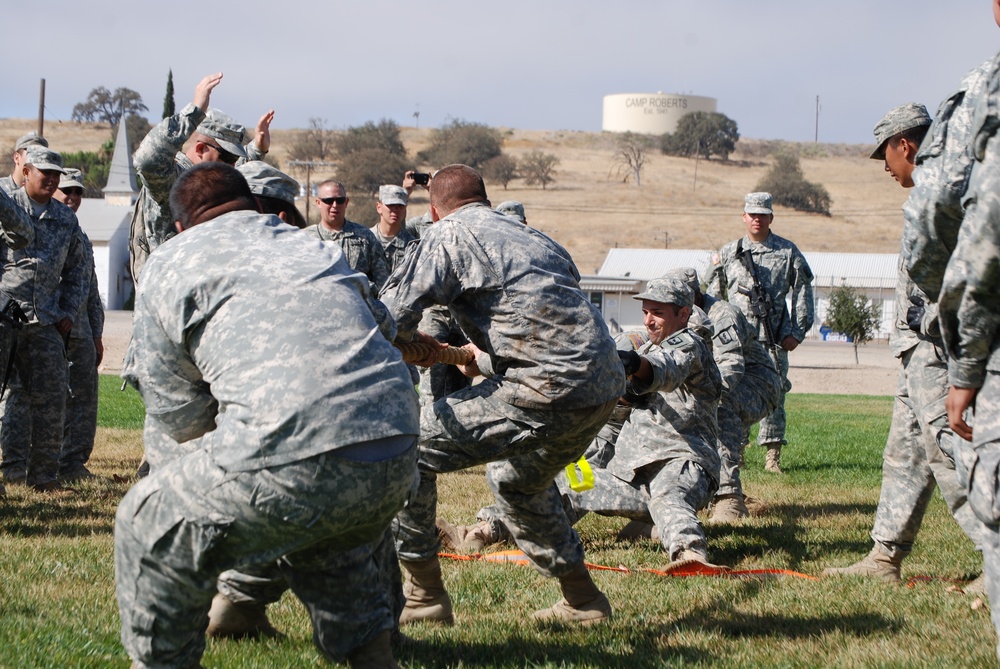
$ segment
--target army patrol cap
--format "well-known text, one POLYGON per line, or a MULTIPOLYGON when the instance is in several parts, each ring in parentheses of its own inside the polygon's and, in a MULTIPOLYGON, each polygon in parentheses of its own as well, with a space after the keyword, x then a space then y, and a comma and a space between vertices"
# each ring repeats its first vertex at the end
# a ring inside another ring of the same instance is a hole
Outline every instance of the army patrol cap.
POLYGON ((15 144, 14 151, 17 152, 30 146, 39 146, 47 148, 48 146, 48 142, 45 138, 38 135, 34 132, 30 132, 17 139, 15 144))
POLYGON ((215 109, 210 109, 205 118, 197 127, 196 132, 216 140, 221 148, 227 152, 241 158, 246 158, 247 154, 243 146, 245 132, 245 128, 227 115, 215 109))
POLYGON ((664 278, 669 278, 678 280, 686 284, 694 294, 701 292, 700 284, 696 270, 690 267, 682 267, 673 269, 664 274, 664 278))
POLYGON ((36 145, 27 146, 25 157, 23 161, 25 165, 32 165, 37 169, 42 171, 49 170, 53 170, 62 173, 66 171, 62 166, 62 159, 59 153, 48 148, 36 145))
POLYGON ((506 216, 512 216, 517 218, 522 222, 526 222, 525 213, 523 204, 517 201, 505 201, 498 205, 495 209, 497 212, 506 216))
POLYGON ((632 297, 636 300, 647 300, 676 305, 680 307, 690 307, 693 303, 693 292, 686 282, 670 277, 661 277, 648 281, 646 291, 632 297))
POLYGON ((66 168, 58 186, 59 190, 64 190, 68 188, 77 187, 83 189, 85 185, 82 183, 83 175, 80 169, 72 168, 66 168))
POLYGON ((876 125, 873 131, 876 139, 876 147, 870 156, 871 159, 880 160, 885 160, 885 145, 893 137, 914 128, 930 125, 932 121, 924 105, 912 102, 897 107, 889 111, 876 125))
POLYGON ((295 203, 295 198, 300 191, 300 185, 296 180, 265 162, 261 161, 247 161, 236 168, 244 177, 250 187, 251 192, 255 195, 274 198, 291 204, 295 203))
POLYGON ((408 195, 403 187, 395 185, 382 185, 379 189, 379 201, 385 205, 401 205, 406 206, 408 202, 408 195))
POLYGON ((744 212, 751 214, 773 214, 772 203, 773 205, 773 198, 771 194, 766 192, 755 192, 745 195, 745 203, 744 212))

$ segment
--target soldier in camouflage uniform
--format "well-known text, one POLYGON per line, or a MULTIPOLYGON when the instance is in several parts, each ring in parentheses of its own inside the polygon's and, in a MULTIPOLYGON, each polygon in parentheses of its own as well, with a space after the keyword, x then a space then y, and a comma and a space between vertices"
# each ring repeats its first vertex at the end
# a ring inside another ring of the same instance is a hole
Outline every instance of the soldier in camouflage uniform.
POLYGON ((115 527, 115 569, 123 642, 136 667, 196 667, 203 652, 206 618, 220 572, 243 563, 276 562, 313 619, 315 641, 327 657, 361 667, 395 667, 389 644, 393 613, 371 553, 414 485, 419 408, 401 357, 388 341, 396 331, 383 306, 371 297, 369 283, 347 265, 338 247, 318 243, 269 215, 256 214, 254 199, 242 176, 229 166, 211 164, 194 167, 179 178, 169 201, 184 233, 150 257, 137 295, 134 331, 122 376, 141 391, 149 415, 175 442, 198 441, 198 447, 154 470, 127 493, 117 511, 115 527), (374 393, 382 399, 376 408, 365 399, 374 393))
POLYGON ((788 354, 802 342, 814 322, 814 311, 812 281, 814 276, 803 255, 793 243, 773 233, 770 229, 773 219, 772 198, 769 193, 751 193, 746 196, 743 219, 748 232, 743 238, 725 245, 718 254, 714 254, 706 282, 708 295, 727 300, 739 308, 756 331, 758 340, 767 347, 765 326, 752 312, 750 300, 746 294, 753 286, 753 278, 739 258, 739 251, 749 251, 759 280, 771 301, 770 323, 775 345, 769 353, 775 357, 776 366, 785 383, 779 406, 760 423, 757 443, 767 449, 765 469, 780 474, 780 453, 785 441, 786 419, 784 408, 784 397, 791 387, 788 377, 788 354), (787 309, 786 300, 791 297, 791 312, 787 309))
POLYGON ((515 217, 522 223, 526 224, 527 223, 523 204, 517 201, 505 201, 496 206, 496 211, 502 215, 515 217))
POLYGON ((270 213, 278 216, 282 221, 301 229, 307 228, 307 223, 295 204, 295 199, 300 191, 300 184, 293 178, 263 161, 250 160, 238 165, 237 168, 247 181, 262 213, 270 213))
POLYGON ((379 216, 379 220, 372 230, 382 246, 387 266, 390 273, 401 263, 405 255, 408 244, 417 239, 416 235, 405 228, 407 200, 408 196, 406 191, 402 186, 388 185, 382 185, 379 190, 379 200, 376 206, 379 216))
POLYGON ((406 585, 407 602, 400 622, 427 620, 449 622, 454 618, 437 557, 440 542, 436 529, 437 474, 487 463, 487 480, 518 545, 542 574, 559 578, 564 598, 553 607, 536 613, 536 617, 593 623, 611 617, 611 605, 592 581, 583 561, 583 548, 564 513, 554 480, 567 464, 578 459, 606 421, 625 387, 622 366, 604 321, 578 286, 579 273, 567 251, 545 235, 491 210, 481 176, 469 166, 453 165, 438 170, 431 184, 431 211, 435 222, 392 275, 381 295, 399 327, 398 339, 440 346, 434 338, 416 330, 424 309, 433 304, 447 305, 481 355, 463 369, 470 376, 484 375, 486 380, 422 408, 418 491, 395 521, 398 553, 409 575, 406 585))
POLYGON ((243 147, 245 128, 223 113, 209 108, 211 93, 223 78, 222 72, 205 76, 196 87, 193 101, 174 115, 165 119, 148 133, 135 152, 134 162, 141 189, 134 209, 130 241, 131 273, 137 285, 147 257, 153 250, 176 234, 168 200, 172 185, 183 171, 196 164, 218 161, 233 165, 242 159, 260 160, 268 152, 270 144, 270 126, 274 111, 266 112, 258 122, 253 140, 243 147), (183 152, 181 151, 188 139, 192 140, 183 152))
POLYGON ((718 490, 713 501, 713 511, 709 522, 731 522, 749 515, 745 502, 740 475, 742 446, 746 443, 750 427, 772 412, 780 401, 784 381, 776 370, 773 361, 759 341, 742 312, 731 303, 702 294, 696 271, 692 268, 679 268, 664 275, 684 281, 692 290, 696 309, 691 320, 691 326, 698 322, 696 315, 707 318, 712 340, 712 354, 721 374, 723 393, 718 409, 719 453, 721 461, 718 490))
POLYGON ((23 184, 24 177, 23 172, 23 160, 28 146, 39 146, 43 148, 47 148, 48 144, 47 140, 33 132, 30 132, 17 139, 12 156, 14 167, 11 175, 0 178, 0 188, 10 195, 23 184))
MULTIPOLYGON (((86 302, 75 317, 67 348, 67 358, 69 362, 69 378, 62 449, 59 462, 59 478, 64 482, 94 477, 86 466, 93 450, 97 426, 99 369, 103 356, 103 331, 105 319, 94 262, 92 245, 87 235, 81 231, 91 270, 90 288, 86 302)), ((62 178, 54 198, 67 205, 75 214, 79 208, 84 187, 80 170, 68 168, 62 178)))
MULTIPOLYGON (((953 516, 978 549, 981 544, 979 525, 967 503, 966 495, 955 473, 954 461, 938 444, 953 437, 947 426, 944 403, 947 387, 947 371, 944 350, 936 325, 930 322, 935 317, 931 301, 908 277, 903 263, 908 254, 904 241, 900 254, 900 268, 895 295, 895 325, 889 346, 901 363, 890 434, 884 451, 881 493, 872 534, 874 548, 864 559, 849 567, 824 569, 823 575, 854 575, 900 580, 900 563, 910 552, 935 487, 939 486, 953 516)), ((923 105, 909 103, 890 110, 875 127, 876 147, 870 158, 884 161, 885 170, 905 188, 911 188, 922 177, 914 162, 932 121, 923 105)))
POLYGON ((707 542, 696 512, 708 505, 717 487, 720 462, 717 446, 716 412, 722 391, 722 381, 709 345, 686 325, 693 305, 693 295, 686 283, 670 277, 651 280, 644 292, 632 298, 641 300, 649 341, 625 359, 626 371, 630 376, 626 395, 633 407, 620 432, 613 456, 605 469, 594 469, 594 488, 581 492, 570 491, 563 481, 559 481, 573 521, 589 512, 626 517, 655 524, 670 560, 676 562, 692 560, 708 564, 707 542))
POLYGON ((319 211, 321 219, 319 223, 305 229, 323 241, 336 243, 340 246, 349 265, 357 271, 367 275, 376 293, 381 289, 389 275, 389 270, 381 244, 371 230, 362 225, 346 219, 346 211, 350 201, 343 184, 333 180, 327 180, 318 185, 315 203, 319 211))
POLYGON ((6 481, 23 481, 42 492, 60 492, 64 490, 57 480, 63 440, 63 427, 68 379, 66 347, 74 322, 89 293, 93 264, 87 255, 82 233, 72 209, 52 198, 63 172, 60 154, 45 148, 31 145, 24 156, 24 185, 9 198, 3 197, 9 211, 4 211, 4 227, 16 225, 34 229, 34 240, 27 247, 6 238, 0 242, 0 290, 15 299, 30 321, 19 331, 10 391, 4 400, 3 413, 0 423, 0 444, 5 448, 0 468, 6 481))

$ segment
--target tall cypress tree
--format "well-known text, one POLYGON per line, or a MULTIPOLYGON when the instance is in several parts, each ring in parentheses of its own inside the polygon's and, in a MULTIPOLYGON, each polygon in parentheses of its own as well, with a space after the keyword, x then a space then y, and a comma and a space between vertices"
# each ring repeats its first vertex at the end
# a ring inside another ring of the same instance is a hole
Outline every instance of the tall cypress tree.
POLYGON ((163 105, 162 118, 166 118, 175 114, 174 87, 172 77, 172 68, 168 72, 168 78, 163 105))

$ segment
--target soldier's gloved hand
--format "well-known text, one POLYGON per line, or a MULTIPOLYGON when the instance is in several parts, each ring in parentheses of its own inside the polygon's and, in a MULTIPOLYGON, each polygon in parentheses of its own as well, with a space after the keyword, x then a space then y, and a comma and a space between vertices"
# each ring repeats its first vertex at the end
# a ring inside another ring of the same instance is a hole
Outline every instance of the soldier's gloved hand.
POLYGON ((619 350, 618 354, 624 366, 626 377, 631 376, 638 371, 641 363, 641 357, 634 351, 623 351, 619 350))
POLYGON ((916 333, 920 333, 922 322, 925 312, 925 301, 919 296, 910 296, 909 300, 912 306, 907 309, 906 316, 907 323, 909 328, 916 333))

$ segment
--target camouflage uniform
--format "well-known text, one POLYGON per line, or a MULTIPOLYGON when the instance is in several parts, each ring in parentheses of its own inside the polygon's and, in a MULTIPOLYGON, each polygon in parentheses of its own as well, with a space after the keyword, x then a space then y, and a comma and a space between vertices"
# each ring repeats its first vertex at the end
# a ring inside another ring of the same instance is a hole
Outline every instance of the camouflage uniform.
POLYGON ((346 219, 341 231, 330 230, 321 223, 310 226, 304 229, 324 241, 334 242, 340 246, 347 262, 353 269, 366 275, 372 283, 375 293, 380 290, 388 278, 389 270, 381 244, 369 228, 346 219))
POLYGON ((59 462, 59 476, 69 476, 87 472, 85 467, 93 450, 97 424, 99 375, 95 340, 102 338, 105 319, 93 257, 92 245, 86 234, 81 231, 91 272, 90 288, 87 300, 75 317, 67 348, 67 358, 70 364, 62 449, 59 462))
POLYGON ((56 480, 62 443, 62 434, 68 379, 65 341, 55 324, 64 318, 75 319, 89 292, 93 265, 89 259, 76 216, 67 206, 53 199, 38 213, 34 213, 34 204, 22 187, 10 198, 3 196, 0 202, 14 207, 0 213, 5 229, 9 225, 34 226, 34 241, 24 248, 5 239, 0 242, 1 290, 16 300, 30 321, 17 334, 18 341, 9 393, 4 397, 0 422, 0 445, 3 449, 2 469, 5 480, 26 477, 27 484, 40 486, 56 480))
POLYGON ((389 274, 400 264, 401 264, 409 244, 417 240, 416 236, 404 228, 395 237, 384 237, 378 232, 377 227, 372 230, 382 247, 389 274))
MULTIPOLYGON (((792 242, 771 232, 763 242, 754 242, 746 235, 742 240, 742 249, 750 249, 761 285, 770 296, 774 307, 771 316, 771 324, 777 350, 777 367, 784 384, 779 404, 774 411, 761 422, 757 440, 758 444, 785 443, 786 418, 784 408, 784 397, 791 387, 788 377, 788 352, 779 345, 785 337, 790 335, 801 342, 814 323, 814 309, 812 284, 813 276, 804 256, 792 242), (786 300, 791 297, 791 313, 787 310, 786 300)), ((756 331, 758 340, 766 345, 764 327, 751 312, 749 298, 739 292, 739 288, 750 289, 753 283, 752 278, 736 255, 738 240, 723 246, 719 254, 713 256, 707 279, 707 294, 727 300, 739 308, 756 331)))
POLYGON ((305 604, 314 623, 314 639, 328 657, 342 662, 348 652, 394 627, 387 590, 371 554, 414 484, 418 406, 402 360, 386 339, 394 334, 392 322, 376 317, 367 279, 349 269, 338 248, 319 244, 272 216, 236 211, 190 229, 151 257, 137 295, 134 333, 122 375, 142 392, 149 416, 171 440, 198 440, 198 448, 155 469, 123 498, 115 520, 115 564, 123 643, 138 666, 185 667, 196 665, 203 651, 207 615, 220 572, 246 564, 277 563, 292 589, 305 604), (382 398, 376 410, 364 399, 374 394, 382 398))
MULTIPOLYGON (((906 253, 903 248, 900 258, 900 270, 896 290, 895 326, 889 347, 901 363, 890 431, 884 451, 880 498, 871 535, 880 551, 897 563, 909 554, 935 487, 939 487, 952 515, 979 549, 982 543, 979 525, 966 503, 966 495, 956 475, 953 458, 941 446, 951 450, 952 440, 957 438, 948 426, 945 405, 947 390, 947 361, 940 337, 916 332, 908 326, 907 311, 912 305, 911 296, 930 302, 907 276, 903 264, 906 253)), ((915 181, 920 175, 914 172, 915 181)))
POLYGON ((750 428, 775 410, 781 400, 783 383, 769 354, 756 338, 756 334, 741 311, 728 302, 704 294, 703 299, 704 313, 710 322, 712 333, 712 353, 721 375, 723 392, 718 411, 720 469, 718 495, 743 495, 740 468, 742 446, 747 442, 750 428))
MULTIPOLYGON (((419 391, 422 404, 431 404, 453 393, 470 386, 472 381, 453 365, 432 365, 431 367, 419 368, 419 391)), ((433 305, 424 310, 419 330, 448 345, 459 347, 467 344, 468 340, 446 306, 433 305)), ((407 219, 404 231, 419 240, 433 223, 429 211, 423 215, 407 219)))
POLYGON ((583 547, 567 520, 553 479, 582 455, 607 418, 624 389, 623 368, 602 318, 578 287, 579 273, 567 251, 544 235, 492 211, 484 204, 467 204, 429 228, 383 290, 382 297, 397 322, 401 341, 410 340, 424 310, 432 304, 447 305, 463 330, 486 355, 480 358, 485 380, 422 408, 418 492, 396 519, 397 549, 402 560, 420 562, 434 558, 440 545, 436 528, 437 474, 487 463, 487 479, 516 542, 543 575, 562 576, 583 565, 583 547))
MULTIPOLYGON (((615 453, 616 444, 622 428, 631 412, 631 404, 624 398, 620 398, 607 421, 588 446, 582 457, 590 464, 593 470, 605 469, 615 453)), ((494 504, 480 509, 476 517, 477 521, 485 522, 487 526, 491 544, 506 541, 512 541, 512 535, 504 523, 503 515, 498 505, 494 504)), ((621 351, 633 351, 649 340, 647 334, 644 330, 619 333, 615 338, 616 348, 621 351)), ((566 498, 564 495, 564 507, 569 511, 566 498)), ((562 477, 557 477, 558 482, 562 477)))
POLYGON ((956 466, 967 488, 969 505, 983 524, 985 569, 994 625, 1000 632, 1000 576, 1000 446, 1000 281, 997 264, 1000 257, 1000 138, 997 133, 1000 123, 1000 57, 999 53, 989 67, 985 90, 976 103, 968 155, 974 160, 964 199, 965 215, 960 227, 956 245, 943 278, 939 304, 940 323, 948 356, 948 380, 953 387, 978 389, 973 406, 975 415, 972 443, 955 440, 956 466))
POLYGON ((15 183, 11 176, 0 177, 0 190, 2 190, 9 195, 10 195, 19 188, 15 183))
MULTIPOLYGON (((175 115, 164 119, 145 136, 135 153, 134 162, 137 175, 141 182, 141 189, 134 208, 130 241, 131 272, 134 280, 137 284, 148 255, 161 244, 176 235, 175 221, 170 211, 169 202, 170 190, 179 175, 194 164, 180 149, 207 117, 206 112, 190 102, 175 115)), ((243 148, 248 160, 261 160, 264 155, 252 141, 243 148)))

